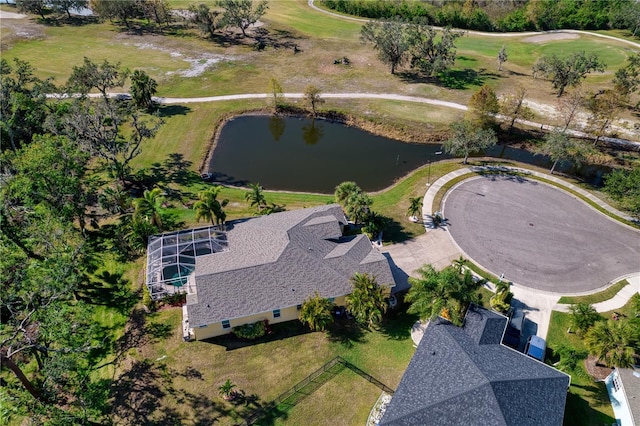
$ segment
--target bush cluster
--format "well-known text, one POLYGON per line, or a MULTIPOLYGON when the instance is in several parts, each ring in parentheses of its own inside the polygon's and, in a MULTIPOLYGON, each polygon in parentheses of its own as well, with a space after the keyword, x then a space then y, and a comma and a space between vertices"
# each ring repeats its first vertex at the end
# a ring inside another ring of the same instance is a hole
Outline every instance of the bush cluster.
POLYGON ((387 19, 398 17, 406 20, 427 19, 430 25, 485 31, 514 32, 537 30, 570 29, 631 29, 629 20, 624 18, 638 6, 627 0, 610 1, 552 0, 518 1, 502 7, 491 1, 467 2, 461 0, 443 2, 435 0, 420 1, 410 0, 320 0, 322 6, 344 13, 374 19, 387 19))
POLYGON ((256 339, 265 335, 266 329, 264 321, 260 321, 253 323, 235 327, 233 329, 233 333, 239 338, 251 340, 256 339))

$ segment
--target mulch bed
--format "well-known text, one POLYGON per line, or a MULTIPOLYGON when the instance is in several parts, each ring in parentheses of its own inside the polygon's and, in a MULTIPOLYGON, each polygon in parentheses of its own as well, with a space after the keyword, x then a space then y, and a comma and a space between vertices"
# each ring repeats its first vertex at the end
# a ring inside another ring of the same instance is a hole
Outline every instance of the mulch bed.
POLYGON ((612 368, 606 367, 597 363, 597 359, 594 355, 589 355, 585 361, 585 367, 587 371, 590 376, 597 380, 603 380, 612 372, 612 368))

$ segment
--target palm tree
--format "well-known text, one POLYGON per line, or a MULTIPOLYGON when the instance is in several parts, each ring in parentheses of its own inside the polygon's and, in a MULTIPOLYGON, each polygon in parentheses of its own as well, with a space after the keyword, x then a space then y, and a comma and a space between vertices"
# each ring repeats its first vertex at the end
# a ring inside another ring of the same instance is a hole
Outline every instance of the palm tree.
POLYGON ((351 181, 345 181, 336 186, 334 196, 336 202, 344 206, 346 205, 346 201, 355 193, 356 194, 362 193, 361 189, 355 182, 351 181))
POLYGON ((580 334, 586 333, 596 322, 603 319, 592 305, 585 303, 578 303, 570 305, 571 319, 571 326, 580 334))
POLYGON ((314 295, 305 300, 302 306, 300 314, 300 321, 303 323, 308 325, 312 331, 324 331, 333 321, 333 317, 331 312, 332 304, 329 299, 321 297, 317 291, 316 291, 314 295))
POLYGON ((263 214, 268 215, 274 213, 276 213, 286 211, 286 205, 283 204, 281 205, 272 202, 267 205, 266 204, 264 209, 263 214))
POLYGON ((157 90, 157 84, 155 80, 150 77, 143 71, 139 70, 135 70, 131 76, 131 95, 135 105, 139 108, 149 109, 153 106, 153 102, 152 98, 155 94, 157 90))
POLYGON ((443 316, 455 324, 460 325, 469 304, 478 302, 477 288, 479 284, 475 282, 469 270, 462 275, 452 267, 448 267, 439 272, 434 269, 432 265, 425 265, 418 270, 420 278, 409 277, 411 287, 404 299, 412 304, 407 312, 417 314, 423 319, 433 319, 439 316, 443 316))
POLYGON ((139 254, 143 253, 146 250, 149 237, 159 232, 159 229, 150 222, 147 217, 133 215, 129 214, 122 217, 120 223, 119 229, 123 237, 123 241, 126 246, 132 253, 139 254))
POLYGON ((147 218, 151 224, 158 228, 159 231, 163 231, 162 218, 162 206, 165 200, 163 196, 163 191, 159 188, 155 188, 150 191, 145 189, 142 198, 136 199, 134 202, 135 207, 134 218, 137 219, 143 217, 147 218))
POLYGON ((383 288, 377 284, 375 277, 367 274, 355 273, 350 280, 354 287, 353 292, 347 297, 346 302, 347 308, 355 318, 358 323, 365 324, 370 327, 370 326, 381 323, 383 314, 386 312, 387 306, 384 295, 383 288))
POLYGON ((464 267, 466 264, 466 258, 465 260, 463 256, 460 256, 460 257, 452 262, 452 266, 456 271, 457 273, 462 274, 464 267))
POLYGON ((222 395, 225 400, 231 400, 235 394, 235 391, 233 390, 236 386, 236 385, 232 383, 230 379, 227 379, 225 383, 219 387, 219 391, 220 395, 222 395))
POLYGON ((115 188, 109 187, 105 188, 103 192, 99 195, 98 200, 102 208, 114 214, 123 214, 129 210, 131 205, 131 199, 129 194, 118 184, 115 188))
POLYGON ((245 194, 245 200, 249 201, 251 206, 257 206, 259 213, 266 204, 266 200, 263 194, 263 189, 258 182, 255 184, 249 184, 251 191, 245 194))
POLYGON ((229 200, 225 199, 221 202, 216 199, 222 187, 218 185, 214 185, 206 190, 199 193, 198 196, 199 200, 192 206, 196 211, 196 220, 199 221, 201 217, 212 222, 212 226, 214 223, 219 225, 224 223, 226 219, 226 214, 222 209, 228 204, 229 200))
POLYGON ((639 338, 634 333, 634 329, 625 322, 608 320, 595 323, 585 335, 585 343, 589 351, 608 367, 614 366, 623 368, 628 367, 634 364, 634 359, 635 349, 639 338))
POLYGON ((369 196, 363 193, 352 193, 350 197, 346 201, 346 205, 344 206, 346 214, 356 223, 360 223, 365 221, 370 214, 370 207, 373 201, 369 196))
POLYGON ((410 199, 409 197, 410 205, 407 212, 408 216, 410 217, 413 222, 417 221, 417 217, 422 211, 423 201, 423 197, 411 197, 410 199))

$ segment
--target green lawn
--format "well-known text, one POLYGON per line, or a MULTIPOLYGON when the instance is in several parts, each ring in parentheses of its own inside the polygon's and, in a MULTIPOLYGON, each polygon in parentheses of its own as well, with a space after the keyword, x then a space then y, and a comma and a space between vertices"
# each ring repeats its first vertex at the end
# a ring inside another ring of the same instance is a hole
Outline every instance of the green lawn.
POLYGON ((593 304, 601 302, 608 300, 612 298, 622 289, 630 283, 626 280, 621 280, 611 286, 605 290, 600 292, 588 295, 582 296, 565 296, 561 297, 558 303, 569 304, 585 303, 589 304, 593 304))
MULTIPOLYGON (((613 412, 604 383, 594 381, 587 373, 581 360, 575 370, 567 371, 571 376, 571 384, 567 398, 564 421, 564 425, 599 426, 606 424, 610 424, 614 422, 613 412)), ((547 337, 547 347, 552 353, 561 345, 569 346, 581 351, 586 350, 582 338, 574 333, 567 333, 570 323, 570 314, 553 311, 547 337)), ((558 357, 552 356, 549 361, 556 362, 558 357)))
MULTIPOLYGON (((147 413, 149 419, 164 418, 161 411, 174 413, 180 424, 195 424, 199 421, 216 422, 223 425, 237 423, 258 405, 271 401, 334 357, 339 355, 392 388, 396 387, 414 351, 410 335, 410 328, 417 318, 400 311, 391 315, 378 331, 371 331, 344 324, 329 333, 309 333, 296 321, 273 325, 274 333, 248 345, 233 338, 218 338, 205 342, 182 342, 180 326, 181 310, 173 308, 151 315, 145 329, 153 330, 168 323, 171 332, 161 335, 140 349, 134 357, 140 361, 147 359, 151 364, 150 369, 157 372, 152 383, 145 383, 148 388, 158 389, 158 404, 147 413), (218 394, 217 389, 228 377, 246 397, 245 403, 238 405, 224 401, 218 394)), ((381 391, 361 377, 345 369, 293 408, 282 414, 288 424, 298 424, 296 419, 323 419, 321 424, 363 424, 381 391)))

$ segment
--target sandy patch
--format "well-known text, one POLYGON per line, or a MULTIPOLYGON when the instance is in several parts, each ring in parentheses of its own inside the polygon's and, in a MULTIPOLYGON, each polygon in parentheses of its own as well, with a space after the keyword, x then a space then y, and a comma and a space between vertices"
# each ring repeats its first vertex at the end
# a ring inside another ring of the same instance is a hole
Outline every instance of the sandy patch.
MULTIPOLYGON (((634 127, 639 123, 626 120, 616 119, 611 124, 608 130, 607 134, 617 134, 617 137, 633 140, 637 140, 638 136, 638 130, 634 127)), ((545 118, 549 118, 553 121, 557 121, 558 125, 561 118, 556 105, 545 104, 525 99, 524 103, 536 113, 545 118)), ((583 110, 577 113, 571 125, 572 129, 588 132, 589 114, 583 110)), ((547 122, 544 124, 552 124, 547 122)))
POLYGON ((524 39, 523 42, 534 43, 544 43, 550 41, 566 40, 579 38, 580 36, 579 34, 571 33, 548 33, 529 37, 524 39))
POLYGON ((150 43, 135 43, 133 45, 140 49, 150 49, 168 53, 172 58, 176 58, 189 64, 189 68, 181 70, 167 72, 167 75, 171 75, 176 74, 185 77, 196 77, 202 75, 208 68, 217 63, 226 60, 232 60, 232 57, 225 55, 212 54, 208 53, 204 53, 194 57, 188 56, 178 51, 169 49, 150 43))
POLYGON ((0 10, 0 19, 22 19, 27 17, 26 15, 17 13, 4 11, 0 10))

